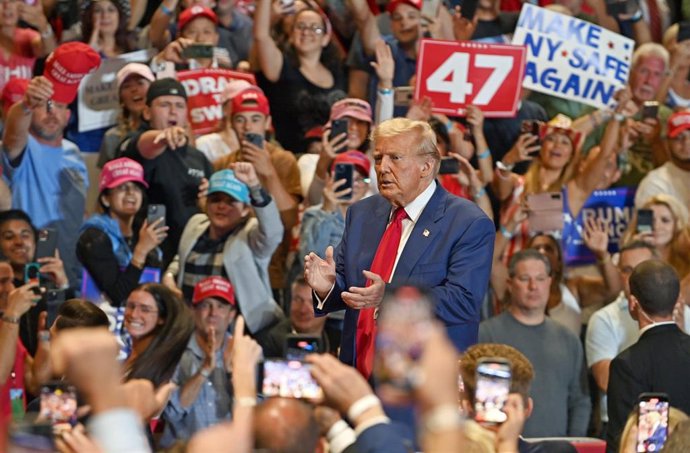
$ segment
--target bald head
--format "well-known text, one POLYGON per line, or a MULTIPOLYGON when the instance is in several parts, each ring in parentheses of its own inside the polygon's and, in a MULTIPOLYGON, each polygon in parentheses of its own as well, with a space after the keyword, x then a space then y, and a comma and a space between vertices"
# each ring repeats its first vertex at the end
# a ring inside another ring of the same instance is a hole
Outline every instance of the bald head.
POLYGON ((315 451, 319 438, 319 429, 312 408, 301 400, 286 398, 270 398, 257 407, 254 414, 254 424, 255 448, 272 453, 310 453, 315 451))

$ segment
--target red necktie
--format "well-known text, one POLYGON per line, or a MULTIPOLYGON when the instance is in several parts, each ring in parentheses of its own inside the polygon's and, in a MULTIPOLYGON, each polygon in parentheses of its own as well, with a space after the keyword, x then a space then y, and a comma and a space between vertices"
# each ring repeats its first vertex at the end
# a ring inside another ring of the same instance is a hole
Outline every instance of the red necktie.
MULTIPOLYGON (((384 282, 388 283, 391 278, 402 234, 402 221, 408 217, 404 208, 398 208, 393 212, 392 220, 385 231, 378 246, 371 266, 370 271, 380 276, 384 282)), ((360 310, 357 326, 356 339, 356 367, 364 377, 369 378, 373 367, 374 346, 376 331, 376 323, 374 318, 375 308, 366 308, 360 310)), ((367 287, 372 283, 368 280, 367 287)))

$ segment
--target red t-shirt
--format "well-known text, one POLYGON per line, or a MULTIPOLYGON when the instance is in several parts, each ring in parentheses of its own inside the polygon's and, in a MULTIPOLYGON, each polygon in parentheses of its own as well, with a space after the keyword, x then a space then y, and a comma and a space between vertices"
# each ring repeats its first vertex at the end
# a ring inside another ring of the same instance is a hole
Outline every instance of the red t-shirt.
POLYGON ((9 80, 17 78, 27 79, 31 79, 33 74, 33 69, 36 58, 33 53, 32 42, 36 37, 40 36, 38 32, 32 29, 22 28, 16 28, 14 34, 14 47, 12 53, 8 56, 4 49, 0 49, 0 92, 9 80))

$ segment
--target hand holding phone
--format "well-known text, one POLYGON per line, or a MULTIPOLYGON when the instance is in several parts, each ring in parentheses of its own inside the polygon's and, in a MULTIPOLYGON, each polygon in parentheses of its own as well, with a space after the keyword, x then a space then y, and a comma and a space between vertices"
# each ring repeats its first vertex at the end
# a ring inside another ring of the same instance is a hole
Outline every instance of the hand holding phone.
POLYGON ((667 394, 661 393, 644 393, 639 396, 638 409, 638 423, 637 446, 636 451, 639 453, 655 452, 656 453, 661 451, 668 435, 669 413, 669 399, 667 394))
POLYGON ((151 225, 159 219, 163 219, 158 226, 161 227, 165 226, 166 218, 165 220, 166 214, 166 209, 165 205, 161 204, 150 204, 147 209, 147 224, 151 225))
POLYGON ((262 149, 264 148, 264 138, 262 135, 254 133, 250 132, 246 133, 244 137, 246 141, 259 148, 262 149))
MULTIPOLYGON (((346 181, 338 187, 337 190, 338 192, 343 191, 347 189, 353 189, 354 175, 354 165, 349 163, 336 163, 334 170, 334 175, 333 179, 335 183, 340 180, 346 181)), ((352 199, 352 190, 348 193, 337 197, 342 200, 348 200, 352 199)))
POLYGON ((527 202, 528 228, 531 233, 562 231, 564 226, 563 200, 561 192, 532 194, 527 196, 527 202))
POLYGON ((200 44, 191 44, 187 46, 182 50, 181 57, 186 60, 193 59, 208 59, 213 58, 214 54, 214 46, 207 44, 200 44))
POLYGON ((259 392, 266 397, 276 396, 302 399, 306 399, 312 401, 321 401, 323 398, 323 391, 319 385, 314 379, 311 374, 311 369, 312 365, 299 360, 273 359, 267 359, 259 364, 258 383, 259 392))
POLYGON ((295 334, 290 334, 286 336, 284 349, 285 353, 285 358, 289 360, 303 360, 308 354, 324 352, 320 336, 315 335, 295 334))
MULTIPOLYGON (((331 142, 343 134, 347 134, 349 127, 349 123, 347 119, 336 119, 331 122, 331 129, 329 134, 328 139, 331 142)), ((334 151, 337 154, 347 151, 347 136, 334 151)))
POLYGON ((510 392, 511 378, 511 373, 510 364, 507 360, 500 358, 485 358, 479 361, 476 371, 475 406, 475 419, 478 423, 486 425, 494 425, 504 423, 507 419, 507 414, 503 412, 503 408, 510 392))
POLYGON ((39 418, 53 424, 54 433, 58 434, 64 430, 68 430, 75 426, 77 421, 77 404, 76 391, 74 387, 64 382, 49 383, 42 387, 40 399, 40 411, 39 418))
POLYGON ((36 260, 48 257, 50 258, 55 257, 55 253, 57 248, 57 230, 50 228, 39 229, 37 236, 37 239, 35 256, 36 260))
POLYGON ((645 101, 643 105, 642 114, 642 119, 647 119, 651 118, 656 119, 658 115, 659 105, 658 101, 645 101))
POLYGON ((460 170, 459 161, 452 157, 442 157, 439 169, 439 174, 443 175, 444 174, 457 174, 460 170))
POLYGON ((636 232, 642 234, 649 233, 653 233, 654 215, 654 211, 650 209, 637 209, 637 225, 636 232))

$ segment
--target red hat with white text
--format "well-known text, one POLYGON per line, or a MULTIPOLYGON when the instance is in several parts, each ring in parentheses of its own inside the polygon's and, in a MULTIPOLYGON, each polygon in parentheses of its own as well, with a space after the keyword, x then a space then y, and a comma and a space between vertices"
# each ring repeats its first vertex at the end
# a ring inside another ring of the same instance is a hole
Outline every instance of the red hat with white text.
POLYGON ((92 47, 82 42, 69 42, 59 46, 50 54, 46 60, 43 76, 52 82, 54 92, 52 98, 53 101, 68 104, 72 102, 77 95, 80 82, 85 76, 94 71, 101 65, 101 59, 98 53, 94 51, 92 47))
POLYGON ((195 19, 200 17, 204 17, 208 19, 217 25, 218 21, 217 15, 210 8, 199 5, 195 5, 186 9, 180 13, 178 20, 178 29, 180 33, 188 23, 195 19))
POLYGON ((685 130, 690 129, 690 111, 680 111, 673 114, 669 117, 668 124, 668 138, 674 138, 678 135, 685 130))
POLYGON ((232 99, 232 114, 247 112, 260 112, 266 116, 270 115, 270 109, 268 100, 260 88, 252 86, 245 89, 236 94, 232 99))
POLYGON ((206 299, 211 298, 218 298, 226 302, 232 306, 236 306, 236 303, 233 286, 228 280, 219 276, 210 276, 200 281, 195 285, 192 300, 193 305, 196 305, 206 299))

